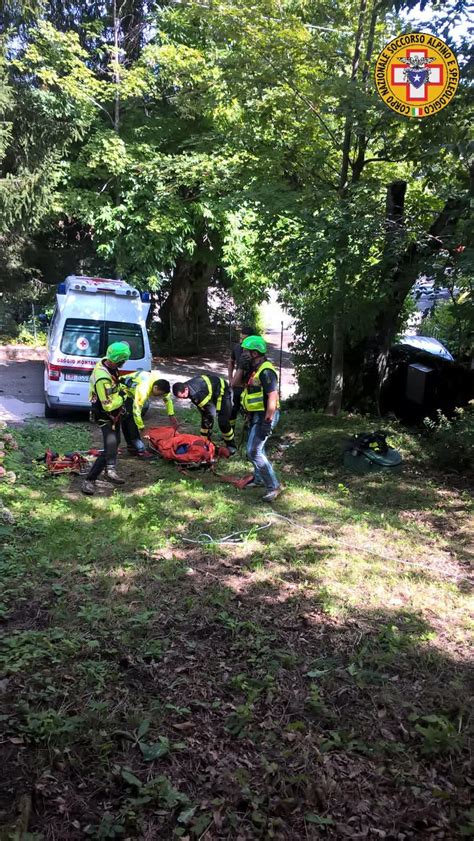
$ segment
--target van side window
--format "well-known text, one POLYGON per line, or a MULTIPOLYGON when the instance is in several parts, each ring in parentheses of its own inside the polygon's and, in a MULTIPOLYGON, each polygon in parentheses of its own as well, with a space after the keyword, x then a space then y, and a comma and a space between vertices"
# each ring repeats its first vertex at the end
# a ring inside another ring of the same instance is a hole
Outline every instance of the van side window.
POLYGON ((114 342, 125 341, 130 345, 131 351, 131 359, 134 360, 143 358, 145 354, 142 330, 141 326, 137 324, 130 324, 118 322, 114 322, 106 321, 106 347, 114 342))
POLYGON ((60 348, 62 353, 85 357, 101 357, 101 322, 84 319, 76 319, 72 318, 66 320, 63 331, 60 348))

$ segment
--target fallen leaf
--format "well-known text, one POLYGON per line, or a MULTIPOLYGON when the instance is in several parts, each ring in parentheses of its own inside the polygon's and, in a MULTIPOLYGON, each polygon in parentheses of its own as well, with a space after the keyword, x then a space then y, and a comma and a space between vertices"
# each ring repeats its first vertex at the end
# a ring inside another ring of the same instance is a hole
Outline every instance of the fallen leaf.
POLYGON ((140 789, 142 786, 141 782, 132 772, 125 768, 123 768, 121 772, 122 778, 130 785, 135 786, 140 789))
POLYGON ((194 815, 197 808, 197 806, 192 806, 184 810, 178 815, 177 819, 178 823, 188 824, 194 815))

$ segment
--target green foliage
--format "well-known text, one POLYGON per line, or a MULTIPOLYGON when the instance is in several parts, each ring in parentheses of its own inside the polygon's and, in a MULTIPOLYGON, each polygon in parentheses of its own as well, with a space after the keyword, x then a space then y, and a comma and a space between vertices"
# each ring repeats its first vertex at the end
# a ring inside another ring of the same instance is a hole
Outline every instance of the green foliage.
MULTIPOLYGON (((23 30, 14 48, 5 56, 10 45, 7 37, 0 45, 0 78, 7 81, 0 99, 0 234, 2 247, 0 251, 0 274, 4 291, 14 290, 28 283, 30 296, 34 291, 34 281, 43 274, 37 265, 33 240, 52 217, 57 225, 58 206, 56 200, 56 191, 60 183, 64 182, 67 166, 67 158, 72 146, 84 136, 89 123, 89 114, 83 109, 77 108, 68 95, 67 79, 53 80, 47 73, 51 54, 61 52, 60 37, 53 36, 53 31, 49 25, 28 17, 26 25, 35 36, 24 50, 23 30), (43 67, 46 75, 34 80, 32 70, 37 67, 43 67)), ((73 38, 64 36, 62 40, 75 45, 73 38)), ((65 59, 57 56, 58 62, 65 59)))
POLYGON ((424 424, 428 434, 427 444, 433 461, 440 469, 457 470, 470 472, 474 467, 474 406, 472 400, 468 407, 456 409, 454 416, 449 418, 438 410, 436 419, 425 418, 424 424))
POLYGON ((50 426, 47 422, 37 421, 28 421, 19 429, 11 430, 17 440, 24 459, 29 462, 44 455, 47 448, 63 454, 70 451, 77 450, 81 451, 89 449, 91 443, 90 430, 86 424, 82 424, 62 426, 50 426))
POLYGON ((67 716, 59 714, 53 709, 27 713, 25 717, 25 723, 19 727, 19 732, 23 733, 26 739, 36 742, 59 743, 62 739, 71 741, 73 734, 77 733, 84 725, 83 719, 79 716, 67 716))
POLYGON ((444 302, 437 305, 429 316, 423 320, 421 328, 422 334, 436 338, 447 347, 456 358, 463 358, 470 359, 474 349, 474 300, 471 293, 467 291, 461 295, 457 301, 444 302))
POLYGON ((305 820, 307 823, 315 825, 324 830, 324 827, 334 825, 334 820, 329 816, 323 817, 319 815, 312 813, 305 813, 305 820))
POLYGON ((57 664, 69 657, 76 656, 81 647, 81 642, 76 638, 67 638, 61 629, 56 628, 47 633, 28 631, 13 632, 9 638, 4 642, 0 661, 4 672, 8 675, 17 673, 38 663, 57 664))
POLYGON ((41 346, 45 347, 47 343, 48 333, 40 329, 36 329, 36 333, 33 325, 31 321, 21 324, 16 341, 16 343, 33 346, 41 346))
POLYGON ((0 343, 4 344, 16 341, 19 332, 19 328, 8 306, 2 301, 0 303, 0 343))
MULTIPOLYGON (((427 121, 397 119, 379 100, 370 81, 374 57, 401 25, 388 6, 366 7, 358 72, 351 76, 350 65, 356 49, 359 7, 354 1, 311 10, 304 2, 220 3, 217 8, 193 2, 156 9, 146 3, 124 4, 117 21, 118 53, 114 43, 113 8, 92 1, 82 7, 69 3, 23 14, 18 45, 5 62, 6 87, 0 97, 0 153, 5 163, 5 180, 0 196, 6 228, 1 270, 12 285, 43 276, 51 280, 66 267, 118 273, 140 286, 171 288, 176 276, 194 283, 195 273, 231 290, 240 313, 253 317, 270 284, 277 287, 296 319, 296 360, 301 380, 317 379, 318 395, 326 391, 334 316, 342 315, 346 356, 351 361, 373 333, 381 313, 394 304, 392 276, 396 261, 410 243, 419 242, 422 264, 427 262, 426 230, 448 197, 463 195, 466 188, 469 127, 466 84, 450 106, 450 121, 439 115, 427 121), (405 230, 399 240, 386 241, 385 186, 396 178, 409 181, 405 230)), ((465 251, 458 261, 456 285, 468 276, 465 251)))
MULTIPOLYGON (((0 161, 3 157, 6 149, 11 139, 12 129, 11 121, 7 119, 12 105, 13 97, 13 93, 7 81, 6 63, 4 53, 4 46, 0 41, 0 161)), ((4 185, 0 181, 3 190, 4 185)))
MULTIPOLYGON (((218 15, 199 10, 202 25, 215 48, 212 93, 225 82, 231 116, 227 121, 227 141, 246 143, 253 177, 246 189, 247 201, 232 218, 224 248, 230 272, 236 283, 259 292, 255 274, 277 286, 295 318, 298 336, 296 347, 298 372, 316 359, 323 359, 321 374, 332 347, 332 325, 335 315, 342 316, 345 348, 348 358, 373 335, 386 309, 394 310, 390 339, 401 323, 403 298, 392 283, 397 263, 409 245, 418 242, 421 266, 427 259, 427 229, 450 193, 466 193, 468 175, 464 150, 468 135, 462 102, 455 106, 461 121, 439 130, 456 135, 456 142, 427 151, 424 130, 414 122, 389 117, 369 82, 373 61, 388 37, 389 30, 397 31, 398 21, 388 19, 380 8, 372 45, 365 40, 360 47, 369 64, 360 61, 359 72, 351 80, 347 60, 354 53, 358 15, 351 3, 332 10, 333 19, 309 24, 303 6, 267 5, 263 8, 241 4, 221 4, 218 15), (409 181, 403 236, 387 238, 385 226, 386 185, 396 178, 409 181), (347 133, 347 156, 339 140, 347 133), (238 72, 239 65, 245 67, 245 75, 238 72)), ((172 21, 174 40, 183 28, 185 43, 204 50, 201 29, 196 33, 196 9, 192 4, 183 14, 172 11, 163 26, 172 21)), ((191 99, 192 73, 182 98, 191 99)), ((370 31, 368 11, 364 39, 370 31)), ((218 109, 214 110, 215 125, 219 125, 218 109)), ((198 98, 203 92, 193 89, 198 98)))
POLYGON ((255 334, 262 335, 265 333, 265 325, 262 313, 261 307, 257 301, 248 300, 239 302, 238 294, 233 289, 233 297, 236 302, 234 317, 235 323, 240 327, 250 327, 254 330, 255 334))
POLYGON ((413 714, 410 718, 411 722, 416 722, 414 729, 421 739, 421 753, 427 756, 432 756, 436 754, 446 754, 457 753, 460 749, 460 739, 458 731, 452 722, 444 715, 431 714, 423 715, 413 714))

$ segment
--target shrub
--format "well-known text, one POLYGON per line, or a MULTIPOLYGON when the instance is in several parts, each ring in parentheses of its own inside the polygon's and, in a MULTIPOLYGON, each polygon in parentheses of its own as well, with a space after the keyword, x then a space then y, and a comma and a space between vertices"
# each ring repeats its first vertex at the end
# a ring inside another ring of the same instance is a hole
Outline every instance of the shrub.
POLYGON ((34 329, 31 323, 28 322, 21 325, 18 336, 15 343, 32 346, 46 346, 47 342, 47 333, 37 328, 35 337, 34 329))
POLYGON ((9 343, 16 340, 19 330, 18 326, 8 306, 4 302, 0 301, 0 342, 3 344, 9 343))
POLYGON ((456 357, 469 359, 473 352, 474 346, 474 298, 464 293, 457 302, 451 301, 438 304, 428 317, 423 320, 421 328, 423 335, 433 336, 443 343, 456 357))
POLYGON ((449 418, 438 409, 436 419, 425 418, 424 424, 428 434, 428 443, 432 459, 436 466, 443 469, 470 470, 474 468, 474 400, 465 408, 457 408, 453 416, 449 418))
POLYGON ((236 304, 234 318, 236 323, 240 326, 251 326, 255 329, 255 334, 263 335, 265 331, 265 325, 260 304, 250 301, 236 304))

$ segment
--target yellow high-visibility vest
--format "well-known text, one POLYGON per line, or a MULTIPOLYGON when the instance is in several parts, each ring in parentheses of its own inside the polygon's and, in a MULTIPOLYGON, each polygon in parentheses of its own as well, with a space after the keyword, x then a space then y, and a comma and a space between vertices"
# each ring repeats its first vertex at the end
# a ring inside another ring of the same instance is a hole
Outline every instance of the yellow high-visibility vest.
MULTIPOLYGON (((248 412, 261 412, 265 411, 264 396, 262 385, 259 378, 262 371, 267 370, 272 370, 278 376, 277 372, 273 364, 266 359, 250 377, 246 386, 242 394, 241 401, 243 408, 248 412)), ((279 399, 277 401, 277 408, 280 406, 279 399)))
MULTIPOLYGON (((125 395, 133 400, 133 415, 135 423, 138 429, 144 428, 144 424, 142 414, 145 404, 151 399, 153 392, 153 388, 160 376, 156 372, 138 371, 130 374, 122 375, 121 380, 121 390, 125 395)), ((170 393, 161 395, 163 400, 169 417, 174 416, 174 406, 170 393)))
POLYGON ((111 373, 100 360, 95 366, 90 377, 89 384, 89 401, 94 404, 99 401, 102 407, 105 412, 112 412, 121 407, 123 403, 123 399, 119 393, 120 384, 116 382, 111 373))

